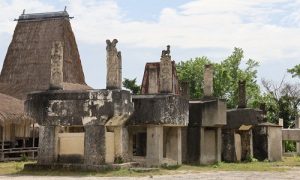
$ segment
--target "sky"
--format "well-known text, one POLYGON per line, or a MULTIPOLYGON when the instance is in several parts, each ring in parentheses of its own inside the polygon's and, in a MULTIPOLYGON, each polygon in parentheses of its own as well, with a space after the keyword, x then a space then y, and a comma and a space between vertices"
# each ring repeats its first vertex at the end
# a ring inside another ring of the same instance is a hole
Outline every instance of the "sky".
POLYGON ((300 0, 254 0, 248 1, 236 0, 143 0, 26 0, 0 0, 0 70, 1 68, 16 24, 15 20, 25 8, 27 13, 62 11, 66 5, 69 14, 75 18, 70 21, 74 32, 78 47, 87 84, 94 88, 105 88, 106 74, 106 56, 105 43, 106 39, 119 39, 118 50, 122 52, 123 69, 123 78, 137 78, 139 84, 142 80, 145 63, 159 61, 161 52, 169 43, 171 46, 171 56, 176 62, 188 60, 197 57, 206 56, 214 62, 219 62, 229 56, 235 47, 243 48, 244 52, 243 64, 250 58, 259 62, 258 75, 258 83, 263 78, 279 83, 284 75, 287 81, 294 82, 300 80, 291 77, 286 70, 300 63, 300 0))

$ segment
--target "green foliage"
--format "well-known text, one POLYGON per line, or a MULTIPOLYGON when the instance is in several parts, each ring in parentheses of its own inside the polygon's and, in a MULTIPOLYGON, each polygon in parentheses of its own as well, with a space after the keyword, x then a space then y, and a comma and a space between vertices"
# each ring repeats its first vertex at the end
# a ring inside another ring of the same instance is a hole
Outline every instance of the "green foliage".
POLYGON ((22 154, 21 159, 22 162, 27 162, 28 161, 28 157, 24 154, 22 154))
POLYGON ((278 123, 279 118, 283 119, 283 124, 284 128, 294 127, 294 120, 296 119, 298 112, 299 114, 298 109, 300 102, 300 84, 293 84, 284 82, 284 78, 279 85, 273 82, 264 80, 262 82, 263 85, 266 90, 261 99, 266 105, 267 115, 267 120, 273 123, 278 123))
POLYGON ((114 159, 114 163, 119 164, 125 163, 124 162, 124 161, 122 157, 120 156, 116 156, 114 159))
POLYGON ((290 69, 288 69, 288 72, 292 74, 293 77, 299 77, 300 79, 300 64, 297 65, 290 69))
POLYGON ((136 78, 132 79, 132 80, 125 78, 124 79, 123 83, 122 81, 123 87, 125 87, 127 89, 131 90, 133 94, 140 94, 140 85, 139 87, 136 83, 136 78))
POLYGON ((246 68, 244 69, 240 68, 243 57, 243 50, 240 48, 234 48, 233 53, 227 58, 219 63, 213 63, 206 57, 200 57, 183 62, 179 62, 177 65, 177 73, 180 81, 185 81, 189 82, 190 88, 190 94, 192 99, 199 98, 203 96, 203 78, 204 66, 207 64, 213 64, 214 68, 214 96, 226 99, 228 108, 233 108, 237 106, 238 100, 237 94, 238 88, 238 80, 246 80, 246 90, 248 99, 248 103, 249 107, 258 107, 259 105, 260 89, 256 82, 256 77, 257 72, 258 62, 250 59, 246 62, 246 68))
POLYGON ((285 151, 288 152, 296 152, 296 142, 294 141, 284 141, 285 151))
POLYGON ((258 160, 251 155, 248 155, 246 158, 245 162, 258 162, 258 160))

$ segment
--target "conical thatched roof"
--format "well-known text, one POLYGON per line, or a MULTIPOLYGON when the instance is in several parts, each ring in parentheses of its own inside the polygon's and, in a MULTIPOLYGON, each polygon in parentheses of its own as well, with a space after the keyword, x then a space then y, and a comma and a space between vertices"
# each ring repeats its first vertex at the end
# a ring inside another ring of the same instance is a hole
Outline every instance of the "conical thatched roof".
POLYGON ((13 38, 9 46, 4 62, 0 77, 0 93, 6 94, 21 99, 26 99, 26 94, 32 91, 41 91, 49 89, 50 75, 50 59, 52 43, 55 41, 61 41, 64 45, 64 53, 63 74, 65 83, 78 84, 74 87, 83 89, 90 88, 86 86, 80 58, 75 39, 68 16, 67 12, 63 10, 63 12, 28 14, 21 15, 14 32, 13 38))

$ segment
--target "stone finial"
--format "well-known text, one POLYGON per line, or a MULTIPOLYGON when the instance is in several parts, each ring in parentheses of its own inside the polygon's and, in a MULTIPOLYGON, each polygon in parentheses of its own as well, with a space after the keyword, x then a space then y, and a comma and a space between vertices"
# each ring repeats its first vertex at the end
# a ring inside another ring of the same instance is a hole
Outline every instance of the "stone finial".
POLYGON ((213 96, 213 65, 211 64, 207 64, 206 66, 205 64, 204 77, 204 96, 209 97, 209 96, 213 96))
POLYGON ((246 108, 246 81, 239 81, 238 88, 238 108, 246 108))
POLYGON ((63 42, 59 41, 55 41, 52 46, 51 53, 51 66, 50 85, 49 89, 52 90, 56 90, 63 89, 63 84, 62 86, 63 80, 63 42))
POLYGON ((160 93, 171 93, 173 92, 172 73, 172 63, 170 53, 170 45, 168 45, 167 48, 167 50, 163 50, 161 55, 160 64, 160 73, 159 77, 160 83, 160 93))
POLYGON ((281 118, 279 118, 278 124, 279 126, 283 126, 283 119, 281 118))
POLYGON ((109 89, 122 89, 122 61, 121 52, 119 51, 117 51, 116 45, 118 42, 118 40, 116 39, 112 40, 114 41, 106 40, 107 47, 106 45, 107 57, 107 75, 106 88, 109 89))
POLYGON ((185 81, 184 81, 180 83, 180 92, 181 96, 183 96, 185 98, 189 99, 190 97, 190 93, 189 82, 185 81))

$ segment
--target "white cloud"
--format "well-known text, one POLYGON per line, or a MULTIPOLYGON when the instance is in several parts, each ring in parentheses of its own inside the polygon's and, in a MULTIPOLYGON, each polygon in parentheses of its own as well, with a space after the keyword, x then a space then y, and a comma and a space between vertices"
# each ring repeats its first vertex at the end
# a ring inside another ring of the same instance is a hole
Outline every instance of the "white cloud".
MULTIPOLYGON (((106 38, 118 38, 122 43, 138 47, 161 47, 167 44, 182 48, 214 48, 231 49, 235 46, 242 47, 249 56, 264 61, 270 60, 291 58, 293 59, 300 58, 300 16, 298 10, 300 7, 299 1, 279 0, 254 0, 250 1, 232 0, 220 1, 222 0, 195 0, 187 3, 175 9, 167 7, 161 11, 157 21, 135 21, 133 16, 128 20, 126 16, 116 2, 111 0, 104 1, 88 0, 61 0, 62 4, 67 4, 69 13, 76 18, 71 21, 78 41, 94 44, 104 43, 106 38), (284 26, 281 24, 289 24, 289 26, 284 26)), ((13 32, 13 24, 7 20, 19 14, 24 7, 29 10, 26 12, 37 11, 44 11, 53 10, 55 7, 37 0, 30 0, 26 1, 14 0, 11 3, 0 2, 0 32, 13 32)))
POLYGON ((32 13, 35 12, 52 11, 55 9, 54 6, 48 5, 50 4, 43 3, 38 0, 26 0, 28 1, 20 0, 13 0, 9 2, 8 2, 4 0, 0 2, 0 33, 7 33, 12 34, 13 31, 16 23, 12 23, 13 20, 18 18, 18 16, 22 13, 23 9, 26 9, 26 12, 32 13))

